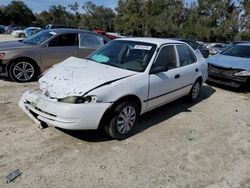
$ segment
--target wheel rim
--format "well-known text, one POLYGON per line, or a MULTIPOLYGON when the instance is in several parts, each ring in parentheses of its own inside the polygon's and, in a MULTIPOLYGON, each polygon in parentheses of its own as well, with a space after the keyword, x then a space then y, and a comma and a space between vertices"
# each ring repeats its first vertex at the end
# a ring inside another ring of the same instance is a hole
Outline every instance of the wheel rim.
POLYGON ((136 111, 134 107, 130 106, 126 106, 120 113, 118 116, 117 121, 117 128, 119 132, 119 133, 124 134, 126 134, 131 130, 135 123, 136 119, 136 111))
POLYGON ((35 72, 34 68, 31 63, 25 62, 20 62, 16 64, 13 68, 13 74, 16 79, 22 81, 28 81, 34 76, 34 72, 35 72))
POLYGON ((195 99, 197 98, 200 92, 200 83, 198 82, 197 81, 193 87, 192 94, 192 98, 195 99))

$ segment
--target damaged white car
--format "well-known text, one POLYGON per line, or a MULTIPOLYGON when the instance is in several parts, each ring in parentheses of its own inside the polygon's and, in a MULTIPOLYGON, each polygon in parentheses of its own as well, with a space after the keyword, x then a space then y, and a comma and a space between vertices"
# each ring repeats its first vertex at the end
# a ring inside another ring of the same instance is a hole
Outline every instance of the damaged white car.
POLYGON ((131 135, 136 124, 139 115, 184 96, 188 96, 193 102, 197 99, 199 95, 202 83, 206 81, 207 77, 207 64, 205 59, 196 56, 193 50, 185 43, 178 41, 164 39, 148 38, 125 38, 114 40, 95 52, 85 59, 81 59, 72 57, 52 68, 39 79, 39 85, 40 89, 35 91, 28 91, 24 93, 19 103, 19 105, 26 114, 35 122, 40 125, 45 124, 65 129, 76 130, 93 130, 103 126, 108 135, 115 139, 121 140, 126 138, 131 135))

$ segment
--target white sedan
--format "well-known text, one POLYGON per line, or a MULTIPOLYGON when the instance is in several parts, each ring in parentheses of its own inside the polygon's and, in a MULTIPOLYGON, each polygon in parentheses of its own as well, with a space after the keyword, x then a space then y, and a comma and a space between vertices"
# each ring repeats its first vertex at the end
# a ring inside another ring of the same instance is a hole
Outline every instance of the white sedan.
POLYGON ((110 42, 92 54, 87 59, 82 59, 71 57, 52 68, 39 79, 39 90, 25 92, 20 100, 19 105, 26 114, 35 122, 39 125, 49 125, 65 129, 76 130, 93 130, 103 126, 108 135, 115 139, 121 140, 130 136, 136 124, 139 115, 184 96, 188 96, 191 101, 195 101, 199 95, 202 83, 206 81, 207 77, 207 64, 206 60, 196 55, 190 46, 185 43, 173 40, 152 38, 122 38, 110 42))

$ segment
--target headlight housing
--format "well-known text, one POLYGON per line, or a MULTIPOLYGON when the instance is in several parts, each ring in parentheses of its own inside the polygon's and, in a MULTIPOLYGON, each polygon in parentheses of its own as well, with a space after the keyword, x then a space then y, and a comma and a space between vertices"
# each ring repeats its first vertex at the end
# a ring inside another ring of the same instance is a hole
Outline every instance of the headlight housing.
POLYGON ((235 74, 235 76, 250 76, 250 70, 244 70, 246 71, 242 71, 235 74))
POLYGON ((59 102, 67 103, 76 104, 87 104, 100 102, 102 101, 98 100, 97 96, 84 96, 80 97, 76 96, 70 96, 68 97, 67 97, 63 99, 59 99, 59 102))

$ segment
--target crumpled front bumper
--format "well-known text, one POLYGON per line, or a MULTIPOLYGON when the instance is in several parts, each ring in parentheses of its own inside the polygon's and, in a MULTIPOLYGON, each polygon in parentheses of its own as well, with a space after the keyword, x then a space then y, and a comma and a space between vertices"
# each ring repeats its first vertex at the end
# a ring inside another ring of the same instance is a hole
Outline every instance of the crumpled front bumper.
POLYGON ((93 130, 98 128, 100 122, 102 117, 105 112, 113 103, 104 103, 82 104, 73 104, 58 102, 57 100, 48 98, 38 91, 26 91, 19 102, 19 106, 34 122, 40 126, 41 126, 42 122, 52 126, 70 130, 93 130))

